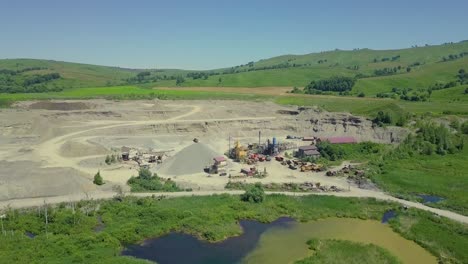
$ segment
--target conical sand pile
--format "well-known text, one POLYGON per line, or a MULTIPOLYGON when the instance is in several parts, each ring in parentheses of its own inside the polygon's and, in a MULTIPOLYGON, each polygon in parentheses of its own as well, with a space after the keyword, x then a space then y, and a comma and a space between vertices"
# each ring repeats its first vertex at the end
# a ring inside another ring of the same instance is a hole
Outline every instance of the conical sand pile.
POLYGON ((161 166, 157 171, 163 175, 175 175, 173 176, 188 174, 193 174, 203 172, 204 167, 208 165, 213 163, 213 158, 219 155, 209 147, 202 143, 195 143, 178 152, 177 154, 165 160, 161 166))

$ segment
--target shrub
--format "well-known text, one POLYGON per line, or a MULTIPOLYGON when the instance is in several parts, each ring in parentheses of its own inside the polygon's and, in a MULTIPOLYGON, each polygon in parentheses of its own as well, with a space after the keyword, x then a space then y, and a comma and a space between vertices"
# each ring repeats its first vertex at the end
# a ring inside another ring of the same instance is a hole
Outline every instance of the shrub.
POLYGON ((245 193, 241 195, 241 200, 246 202, 259 203, 263 202, 265 198, 265 193, 261 183, 256 183, 255 185, 248 188, 245 193))
POLYGON ((97 185, 102 185, 104 184, 102 176, 100 175, 100 171, 99 171, 95 174, 94 178, 93 183, 97 185))
POLYGON ((141 168, 139 171, 139 177, 142 179, 147 179, 145 180, 151 179, 152 175, 151 171, 149 169, 145 168, 141 168))
POLYGON ((111 159, 109 155, 107 155, 105 159, 105 163, 108 165, 112 164, 111 163, 111 159))
POLYGON ((182 191, 182 189, 178 187, 176 183, 170 179, 166 180, 157 176, 156 174, 153 175, 149 170, 145 168, 141 168, 137 177, 132 176, 128 181, 127 184, 130 185, 132 192, 155 191, 173 192, 178 191, 182 191))
POLYGON ((384 124, 392 124, 392 119, 389 113, 387 112, 379 111, 376 117, 375 119, 374 117, 373 123, 378 124, 376 125, 382 126, 384 124))
POLYGON ((323 158, 333 161, 335 161, 341 159, 344 157, 345 153, 344 149, 340 146, 331 144, 327 141, 323 141, 317 144, 317 148, 323 158))

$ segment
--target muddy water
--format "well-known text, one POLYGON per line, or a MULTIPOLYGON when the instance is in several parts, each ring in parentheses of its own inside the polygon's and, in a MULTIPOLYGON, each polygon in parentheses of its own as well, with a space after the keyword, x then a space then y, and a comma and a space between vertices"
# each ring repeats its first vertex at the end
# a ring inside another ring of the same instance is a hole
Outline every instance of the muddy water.
POLYGON ((261 237, 256 248, 247 255, 243 262, 248 263, 290 263, 296 260, 304 258, 310 254, 306 244, 306 241, 312 238, 335 239, 340 239, 365 243, 371 243, 386 249, 401 260, 403 263, 412 264, 426 264, 437 263, 436 258, 427 251, 415 243, 405 239, 393 231, 389 226, 376 221, 367 220, 349 219, 330 218, 313 222, 303 223, 293 223, 287 228, 272 228, 265 232, 261 237))
POLYGON ((436 264, 436 258, 415 243, 405 239, 391 230, 389 226, 376 221, 367 221, 356 219, 332 218, 306 223, 298 223, 290 218, 281 218, 271 223, 265 224, 254 221, 240 221, 244 232, 239 236, 230 238, 218 243, 209 243, 205 241, 201 241, 191 235, 176 233, 172 233, 158 238, 147 240, 143 245, 129 245, 121 254, 154 261, 161 264, 167 263, 172 264, 186 263, 197 264, 229 264, 233 263, 278 264, 290 263, 306 257, 311 253, 308 249, 306 243, 310 238, 339 239, 365 243, 371 243, 386 249, 406 264, 436 264))

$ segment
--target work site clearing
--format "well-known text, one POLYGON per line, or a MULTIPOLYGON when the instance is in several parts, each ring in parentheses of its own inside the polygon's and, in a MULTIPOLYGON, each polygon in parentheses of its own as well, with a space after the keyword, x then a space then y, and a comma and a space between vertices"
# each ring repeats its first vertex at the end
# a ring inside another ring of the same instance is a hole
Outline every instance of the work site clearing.
MULTIPOLYGON (((133 175, 137 175, 141 166, 147 167, 161 177, 169 177, 185 188, 196 190, 222 190, 230 178, 206 173, 203 169, 214 162, 213 158, 227 154, 230 143, 232 149, 236 142, 246 146, 250 143, 263 143, 274 138, 281 144, 289 143, 290 149, 286 151, 291 153, 297 147, 312 143, 298 139, 285 139, 289 135, 326 137, 335 136, 351 136, 360 141, 372 141, 388 143, 401 141, 406 132, 402 129, 373 127, 371 121, 346 114, 322 112, 316 109, 303 109, 285 107, 270 103, 260 103, 233 101, 122 101, 93 100, 89 101, 57 101, 19 102, 13 108, 1 110, 0 137, 1 142, 0 151, 2 181, 0 185, 0 200, 110 191, 114 185, 120 185, 127 191, 126 181, 133 175), (99 170, 106 184, 101 187, 93 185, 92 178, 99 170), (106 156, 113 156, 113 162, 105 162, 106 156), (124 152, 135 157, 121 158, 124 152)), ((339 181, 324 176, 325 172, 302 172, 289 169, 278 162, 269 161, 256 164, 259 170, 267 170, 268 177, 261 179, 244 178, 248 181, 275 182, 298 182, 313 181, 348 189, 347 181, 339 181)), ((256 166, 240 163, 229 159, 224 170, 234 177, 241 174, 241 170, 256 166)))
POLYGON ((267 191, 275 192, 279 190, 300 195, 305 192, 343 196, 370 197, 392 200, 434 212, 461 221, 468 222, 466 217, 413 202, 400 200, 382 192, 372 185, 347 180, 354 177, 358 179, 362 172, 349 162, 344 162, 339 166, 322 169, 322 165, 301 161, 292 155, 318 155, 314 145, 319 140, 355 142, 399 143, 408 133, 403 127, 375 127, 370 120, 345 113, 330 113, 314 108, 280 106, 270 102, 212 101, 172 101, 160 100, 130 101, 89 100, 85 101, 56 101, 18 102, 12 108, 0 110, 0 207, 29 207, 44 203, 64 202, 86 198, 110 198, 119 192, 128 193, 130 189, 126 182, 133 176, 137 176, 140 169, 145 168, 165 179, 170 179, 185 191, 164 194, 168 196, 193 195, 203 195, 227 192, 239 194, 239 189, 231 188, 261 182, 267 191), (100 186, 93 184, 93 177, 98 171, 105 182, 100 186), (342 173, 352 177, 329 177, 342 173))

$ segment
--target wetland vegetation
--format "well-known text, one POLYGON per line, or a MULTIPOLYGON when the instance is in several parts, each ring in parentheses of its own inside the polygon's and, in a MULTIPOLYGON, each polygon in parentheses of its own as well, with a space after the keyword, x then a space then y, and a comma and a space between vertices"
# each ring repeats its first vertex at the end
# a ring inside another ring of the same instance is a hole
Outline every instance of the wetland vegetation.
POLYGON ((369 219, 380 220, 385 211, 392 209, 396 211, 398 216, 390 221, 391 228, 404 237, 414 241, 426 249, 437 258, 446 263, 466 263, 468 256, 465 249, 468 242, 468 231, 467 226, 414 209, 403 210, 396 204, 369 199, 343 198, 324 196, 290 197, 279 195, 268 195, 262 203, 242 202, 239 196, 221 195, 203 197, 190 197, 167 199, 126 197, 122 200, 96 201, 81 202, 76 204, 63 204, 54 208, 49 206, 35 209, 23 210, 8 210, 3 221, 5 234, 0 237, 0 262, 35 263, 140 263, 137 259, 121 256, 121 250, 130 243, 137 243, 149 238, 156 237, 175 231, 193 235, 197 238, 211 242, 216 242, 243 233, 238 221, 245 219, 256 220, 262 222, 271 222, 283 216, 288 216, 300 222, 306 222, 331 217, 369 219), (100 225, 99 218, 104 226, 100 232, 95 232, 95 227, 100 225), (36 236, 32 239, 27 236, 26 232, 36 236))

